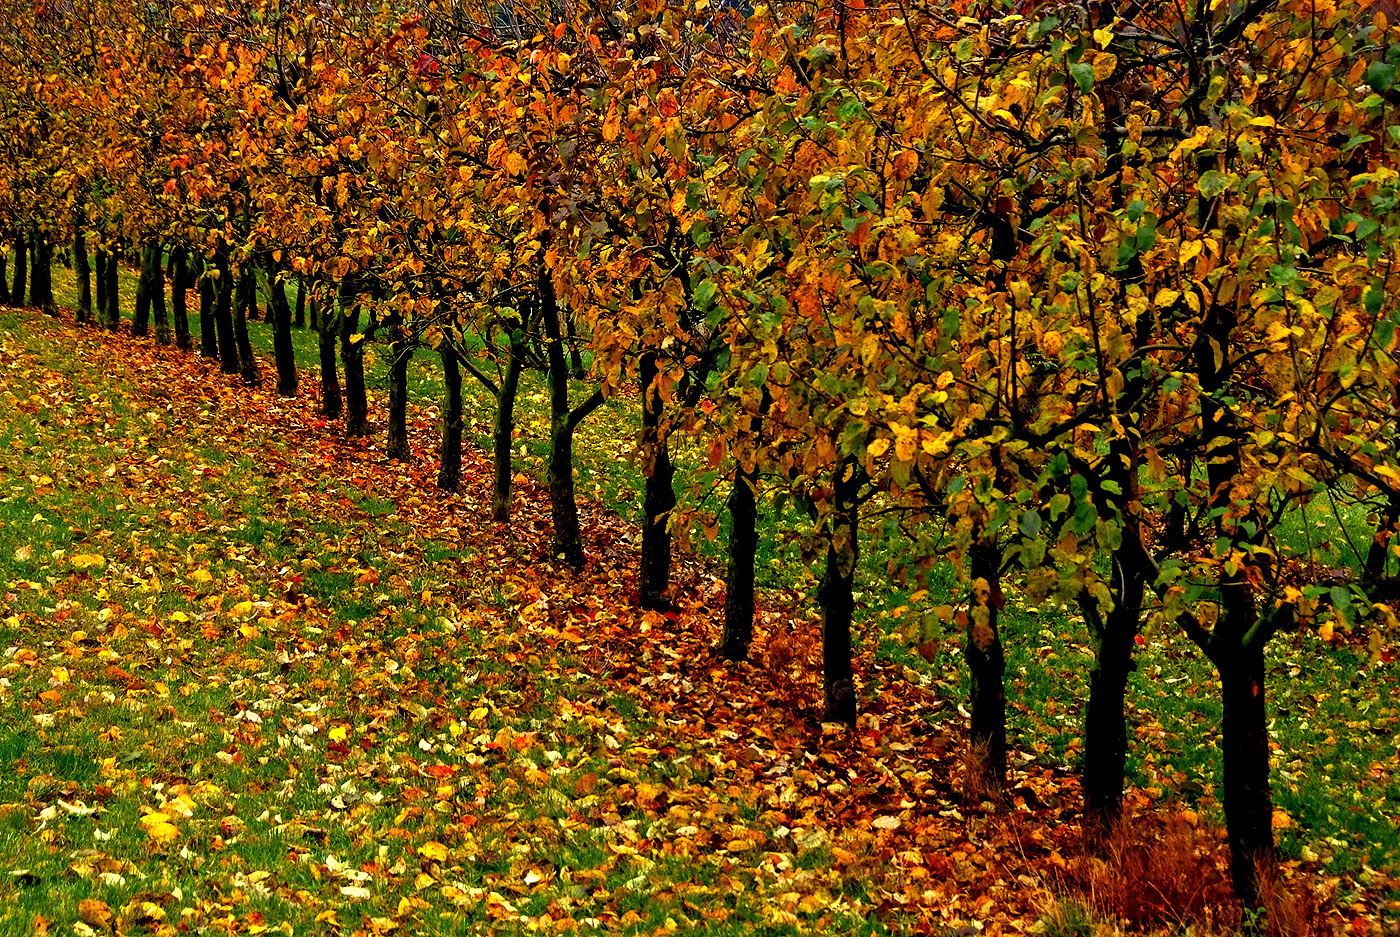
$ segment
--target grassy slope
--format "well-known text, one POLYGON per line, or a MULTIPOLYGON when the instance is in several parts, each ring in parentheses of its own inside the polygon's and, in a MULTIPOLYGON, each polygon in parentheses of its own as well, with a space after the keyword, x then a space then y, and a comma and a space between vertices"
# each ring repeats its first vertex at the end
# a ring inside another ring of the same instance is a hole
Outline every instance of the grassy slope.
MULTIPOLYGON (((844 747, 811 727, 814 637, 807 622, 761 637, 763 669, 700 675, 675 662, 667 646, 617 649, 595 634, 613 617, 626 637, 643 625, 698 646, 708 639, 706 614, 639 623, 614 594, 629 559, 621 527, 591 517, 603 583, 538 576, 543 517, 526 510, 515 548, 469 523, 476 495, 441 501, 417 478, 319 430, 306 408, 242 390, 144 343, 98 346, 42 320, 7 318, 0 411, 15 414, 0 430, 0 561, 8 658, 0 752, 20 767, 0 784, 0 863, 16 870, 5 932, 25 932, 36 913, 64 921, 92 894, 136 924, 157 922, 136 896, 160 895, 164 917, 210 927, 224 913, 306 925, 326 910, 347 927, 380 918, 448 932, 548 912, 576 919, 633 916, 644 931, 676 921, 688 932, 744 932, 779 911, 773 925, 801 929, 862 920, 876 907, 915 907, 886 921, 1033 918, 1035 898, 958 873, 1008 845, 986 820, 946 827, 948 762, 961 677, 951 648, 928 668, 886 641, 862 665, 883 738, 854 781, 829 768, 823 749, 844 747), (657 721, 677 699, 629 688, 641 670, 658 683, 697 680, 681 696, 735 693, 722 680, 759 681, 759 695, 686 730, 657 721), (913 775, 920 798, 885 798, 899 831, 870 826, 869 790, 885 775, 913 775), (783 788, 770 746, 816 759, 813 780, 783 788), (744 756, 755 706, 767 727, 797 727, 744 756), (153 357, 140 381, 109 376, 112 354, 128 365, 153 357), (962 905, 920 884, 946 872, 962 905), (164 813, 177 837, 154 821, 141 825, 142 810, 164 813), (719 893, 724 913, 704 917, 719 893)), ((1397 866, 1395 665, 1303 635, 1283 637, 1274 652, 1280 836, 1297 869, 1318 872, 1326 890, 1393 925, 1397 866)), ((1042 824, 1073 798, 1058 772, 1074 762, 1085 650, 1076 623, 1054 613, 1011 616, 1013 725, 1023 746, 1021 781, 1042 824)), ((1135 692, 1140 800, 1180 794, 1210 827, 1217 765, 1211 745, 1218 714, 1206 670, 1175 640, 1149 646, 1135 692)), ((714 599, 712 580, 691 568, 692 602, 714 599)), ((1026 871, 1040 889, 1046 851, 1030 850, 1026 871)))

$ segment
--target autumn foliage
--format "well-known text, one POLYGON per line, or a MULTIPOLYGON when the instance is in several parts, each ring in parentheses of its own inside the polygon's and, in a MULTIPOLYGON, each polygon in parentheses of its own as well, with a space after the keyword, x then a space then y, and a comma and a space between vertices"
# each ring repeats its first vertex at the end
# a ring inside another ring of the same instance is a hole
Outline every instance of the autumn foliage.
MULTIPOLYGON (((18 250, 13 302, 52 308, 48 258, 66 243, 86 284, 89 246, 97 252, 97 321, 115 326, 115 262, 140 263, 157 341, 191 344, 184 291, 199 292, 200 349, 251 385, 262 380, 247 338, 247 283, 284 284, 320 309, 323 409, 344 392, 347 434, 369 432, 362 353, 377 340, 391 349, 389 455, 409 456, 405 362, 419 348, 441 355, 448 390, 438 486, 460 484, 462 383, 475 381, 495 402, 493 516, 510 519, 514 402, 522 369, 547 376, 551 554, 578 569, 589 560, 574 493, 574 432, 607 400, 638 401, 638 461, 646 476, 637 599, 655 612, 672 611, 687 593, 672 582, 673 538, 713 524, 716 502, 732 512, 723 657, 750 655, 757 503, 799 505, 807 554, 819 566, 824 719, 854 727, 865 699, 850 662, 863 628, 856 596, 874 576, 923 594, 951 568, 958 591, 933 597, 905 638, 917 646, 956 629, 969 667, 969 791, 1004 800, 1009 749, 1002 612, 1014 601, 1070 607, 1084 618, 1093 650, 1084 728, 1084 825, 1089 845, 1116 855, 1129 745, 1124 699, 1139 642, 1180 632, 1212 663, 1223 703, 1223 795, 1234 893, 1250 907, 1268 901, 1276 863, 1264 651, 1274 636, 1303 626, 1394 636, 1400 485, 1395 433, 1400 36, 1383 11, 1357 1, 1239 0, 1202 5, 809 3, 464 4, 150 3, 96 0, 42 10, 10 3, 0 28, 0 219, 18 250), (1370 512, 1373 540, 1357 568, 1324 576, 1322 550, 1289 534, 1321 499, 1341 490, 1370 512), (898 533, 898 557, 873 570, 862 547, 878 528, 898 533), (168 325, 162 265, 179 256, 168 325), (708 485, 717 497, 677 497, 708 485)), ((272 309, 278 393, 299 393, 287 301, 272 309)))

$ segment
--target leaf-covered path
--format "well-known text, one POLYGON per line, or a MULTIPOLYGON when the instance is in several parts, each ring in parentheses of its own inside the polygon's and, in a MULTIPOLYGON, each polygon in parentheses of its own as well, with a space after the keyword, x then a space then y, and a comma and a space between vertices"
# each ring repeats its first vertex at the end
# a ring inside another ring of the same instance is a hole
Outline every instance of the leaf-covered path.
MULTIPOLYGON (((930 676, 861 655, 856 665, 866 711, 856 731, 821 725, 818 628, 805 613, 770 607, 756 638, 756 664, 730 665, 713 656, 722 584, 699 562, 683 565, 679 615, 644 614, 634 606, 633 531, 598 505, 584 505, 590 566, 580 575, 549 559, 547 496, 533 483, 520 484, 510 527, 489 523, 489 464, 469 450, 460 496, 434 490, 430 414, 417 422, 413 463, 387 463, 373 441, 345 440, 315 414, 314 403, 246 390, 193 356, 28 315, 0 325, 0 557, 13 574, 3 605, 4 662, 0 693, 0 867, 0 932, 9 933, 636 933, 1017 933, 1036 928, 1077 874, 1077 786, 1050 768, 1016 770, 1007 806, 966 804, 959 793, 960 719, 930 676)), ((1186 860, 1206 902, 1225 890, 1218 830, 1173 826, 1174 846, 1209 858, 1186 860)), ((1376 934, 1375 906, 1366 903, 1327 923, 1376 934)))

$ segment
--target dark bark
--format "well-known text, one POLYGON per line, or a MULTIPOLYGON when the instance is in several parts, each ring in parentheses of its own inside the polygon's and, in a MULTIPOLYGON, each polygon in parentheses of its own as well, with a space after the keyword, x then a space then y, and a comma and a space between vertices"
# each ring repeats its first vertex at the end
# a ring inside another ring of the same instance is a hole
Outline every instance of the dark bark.
POLYGON ((217 345, 222 373, 239 374, 239 349, 235 342, 235 330, 233 310, 234 284, 228 246, 221 245, 216 251, 215 260, 217 275, 214 319, 216 324, 217 345))
POLYGON ((10 292, 12 305, 19 307, 26 306, 28 267, 28 240, 22 232, 16 232, 13 239, 13 245, 15 261, 14 277, 10 292))
POLYGON ((736 464, 733 483, 727 504, 730 518, 730 529, 727 554, 726 585, 723 632, 719 653, 730 661, 747 660, 752 638, 755 609, 755 565, 758 541, 756 492, 757 472, 745 470, 736 464))
POLYGON ((341 416, 343 409, 342 395, 337 362, 337 351, 338 333, 333 316, 326 314, 318 314, 319 301, 313 296, 310 301, 312 320, 318 322, 318 343, 321 396, 320 413, 330 419, 336 419, 341 416))
POLYGON ((1216 662, 1221 681, 1222 704, 1223 803, 1230 843, 1232 884, 1237 898, 1250 907, 1258 903, 1261 879, 1272 871, 1277 859, 1272 826, 1273 809, 1269 775, 1269 743, 1265 687, 1265 662, 1262 648, 1248 649, 1216 662))
POLYGON ((1385 577, 1390 553, 1390 547, 1400 522, 1400 494, 1392 493, 1388 501, 1364 560, 1364 577, 1368 584, 1376 583, 1385 577))
POLYGON ((1116 825, 1121 815, 1126 773, 1128 734, 1125 713, 1128 678, 1134 667, 1133 652, 1140 614, 1139 606, 1114 608, 1105 616, 1103 631, 1097 638, 1096 656, 1089 678, 1089 695, 1085 712, 1085 742, 1082 781, 1086 815, 1085 828, 1091 840, 1102 841, 1116 825))
POLYGON ((142 243, 140 254, 140 270, 138 275, 133 316, 130 331, 133 336, 144 337, 149 333, 152 298, 152 277, 151 242, 142 243))
POLYGON ((220 357, 218 342, 218 327, 216 315, 218 282, 210 276, 211 271, 203 258, 199 258, 199 275, 198 284, 200 327, 200 353, 202 357, 216 359, 220 357))
POLYGON ((1007 744, 1004 682, 1005 660, 999 633, 999 613, 1002 602, 999 580, 1000 554, 996 542, 982 542, 973 545, 969 552, 969 570, 974 581, 969 608, 965 652, 971 676, 970 717, 971 774, 968 779, 969 793, 997 796, 1005 787, 1007 744))
POLYGON ((99 326, 106 327, 108 323, 107 270, 109 254, 99 247, 94 253, 94 277, 95 309, 96 321, 99 326))
POLYGON ((30 257, 31 261, 30 288, 30 304, 52 315, 57 315, 57 308, 52 285, 52 273, 53 243, 36 229, 31 235, 30 257))
POLYGON ((306 309, 307 293, 305 283, 300 277, 296 279, 296 292, 293 325, 298 328, 306 328, 306 309))
POLYGON ((277 393, 285 398, 297 396, 299 382, 294 348, 291 332, 291 311, 281 284, 278 280, 275 265, 270 252, 263 255, 263 267, 269 287, 268 316, 273 326, 274 359, 277 375, 277 393))
POLYGON ((182 245, 171 248, 170 257, 171 299, 172 317, 176 346, 182 350, 190 350, 192 345, 188 312, 188 292, 191 282, 188 251, 182 245))
POLYGON ((389 459, 403 461, 408 460, 411 455, 408 437, 407 414, 408 384, 408 371, 413 352, 412 337, 399 321, 390 326, 390 354, 387 444, 386 454, 389 459))
POLYGON ((664 424, 664 406, 659 387, 661 374, 657 354, 647 351, 640 358, 639 381, 642 398, 642 434, 641 443, 645 477, 643 499, 642 537, 639 576, 640 603, 645 608, 660 609, 669 607, 668 595, 672 565, 672 537, 669 527, 670 515, 677 505, 673 485, 674 469, 669 450, 669 431, 664 424))
POLYGON ((74 270, 78 293, 78 305, 76 320, 81 323, 91 322, 93 318, 93 295, 92 272, 89 254, 86 246, 85 233, 79 219, 74 228, 72 248, 74 270))
POLYGON ((460 485, 464 427, 461 371, 455 348, 449 340, 444 339, 438 349, 443 368, 445 393, 444 400, 444 412, 437 486, 443 491, 456 491, 460 485))
POLYGON ((10 287, 8 269, 8 256, 4 250, 0 248, 0 305, 11 305, 10 287))
POLYGON ((549 271, 542 268, 538 276, 537 289, 547 337, 547 374, 550 402, 550 452, 548 464, 548 478, 553 526, 551 553, 574 568, 582 568, 584 561, 575 490, 573 464, 573 439, 577 424, 603 402, 601 391, 595 391, 583 404, 571 409, 569 403, 569 384, 571 373, 564 346, 563 312, 558 305, 549 271))
POLYGON ((863 477, 858 466, 849 460, 837 465, 833 488, 834 501, 828 525, 825 571, 817 592, 822 615, 824 720, 855 726, 857 705, 852 664, 852 624, 855 610, 854 585, 859 556, 858 513, 859 495, 863 477))
POLYGON ((119 278, 120 262, 122 251, 120 244, 115 244, 107 251, 107 261, 104 278, 106 285, 106 299, 105 322, 108 329, 114 331, 120 327, 121 317, 120 284, 119 278))
POLYGON ((248 320, 250 311, 256 311, 256 272, 252 269, 246 269, 239 276, 237 286, 238 299, 233 317, 234 335, 239 363, 239 372, 245 385, 251 387, 261 386, 261 378, 257 360, 252 350, 248 329, 248 320))
POLYGON ((165 273, 163 265, 163 248, 157 240, 146 243, 143 252, 143 274, 148 266, 150 270, 148 288, 150 292, 150 301, 155 337, 158 343, 169 346, 173 338, 167 313, 165 290, 165 273))
POLYGON ((363 354, 365 336, 358 331, 360 315, 357 287, 348 276, 341 284, 339 319, 340 354, 344 377, 345 416, 347 435, 353 437, 368 436, 370 432, 363 354))
POLYGON ((508 339, 506 368, 496 392, 496 414, 493 432, 493 455, 494 463, 492 509, 492 520, 503 524, 509 521, 512 501, 512 451, 515 425, 514 411, 523 364, 523 351, 518 345, 515 335, 508 339))

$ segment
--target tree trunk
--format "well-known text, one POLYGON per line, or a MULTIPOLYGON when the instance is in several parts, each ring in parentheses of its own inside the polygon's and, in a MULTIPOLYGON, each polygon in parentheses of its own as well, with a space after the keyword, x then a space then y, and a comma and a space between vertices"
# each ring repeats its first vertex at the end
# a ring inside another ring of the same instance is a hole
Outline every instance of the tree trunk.
POLYGON ((346 432, 349 437, 362 437, 370 434, 367 397, 365 384, 363 351, 364 337, 358 330, 360 316, 358 295, 352 279, 348 277, 341 284, 341 300, 339 312, 340 349, 344 378, 346 432))
POLYGON ((79 219, 75 225, 72 248, 75 276, 78 292, 77 321, 81 323, 91 322, 93 318, 93 295, 92 272, 89 255, 86 245, 84 230, 79 219))
POLYGON ((140 269, 137 282, 134 311, 130 331, 133 336, 144 337, 149 333, 152 293, 152 281, 151 242, 142 243, 140 254, 140 269))
POLYGON ((493 435, 493 454, 494 464, 492 510, 492 521, 505 524, 510 519, 513 480, 512 451, 515 425, 514 411, 523 364, 523 354, 517 343, 516 335, 512 335, 508 341, 508 357, 501 385, 497 388, 496 413, 493 435))
POLYGON ((240 374, 245 385, 251 387, 262 386, 257 360, 252 351, 248 328, 249 313, 256 311, 256 272, 252 269, 246 269, 240 273, 237 284, 238 299, 233 319, 234 335, 240 367, 240 374))
POLYGON ((217 343, 222 373, 239 374, 239 349, 235 342, 234 331, 233 301, 235 289, 230 264, 230 250, 225 244, 217 249, 215 260, 218 276, 216 290, 215 313, 217 343))
POLYGON ((719 653, 728 660, 739 661, 747 659, 752 638, 755 609, 755 567, 758 539, 757 533, 756 472, 746 471, 736 462, 733 485, 728 501, 730 520, 723 633, 719 653))
POLYGON ((8 268, 8 254, 2 249, 0 249, 0 305, 11 306, 10 286, 8 268))
POLYGON ((1223 802, 1230 844, 1232 880, 1236 897, 1249 907, 1258 904, 1261 875, 1269 874, 1277 860, 1272 825, 1273 808, 1270 783, 1269 742, 1265 687, 1265 662, 1261 648, 1240 651, 1234 658, 1217 660, 1222 689, 1223 802))
POLYGON ((663 423, 665 406, 660 393, 659 382, 661 375, 657 356, 653 351, 642 354, 639 370, 639 380, 642 399, 642 453, 645 475, 639 581, 640 602, 643 608, 660 609, 669 608, 668 594, 672 563, 672 537, 668 522, 677 502, 673 488, 674 468, 669 451, 669 434, 663 423))
POLYGON ((305 283, 299 276, 296 281, 296 287, 295 308, 293 321, 293 325, 298 328, 304 328, 306 325, 306 303, 307 299, 305 283))
POLYGON ((277 375, 277 393, 284 397, 296 397, 298 390, 298 372, 291 332, 291 312, 281 285, 277 279, 276 269, 270 253, 264 253, 263 267, 269 287, 268 315, 273 327, 274 358, 277 375))
POLYGON ((575 410, 569 407, 569 384, 571 372, 564 348, 562 313, 558 305, 549 271, 542 267, 538 279, 538 289, 546 331, 548 378, 550 405, 550 448, 548 474, 553 530, 551 553, 574 568, 582 568, 584 560, 573 473, 573 436, 578 422, 601 402, 601 395, 595 393, 588 403, 575 410))
POLYGON ((456 491, 460 484, 464 426, 461 370, 454 345, 445 338, 438 348, 443 368, 445 393, 443 426, 441 439, 440 462, 437 485, 442 491, 456 491))
POLYGON ((401 324, 397 322, 390 327, 390 359, 387 443, 387 458, 405 462, 411 455, 408 437, 407 415, 408 371, 413 352, 411 337, 401 324))
POLYGON ((998 796, 1005 786, 1007 737, 1004 683, 1005 660, 999 633, 999 612, 1002 602, 999 581, 1000 555, 995 542, 982 542, 971 547, 969 568, 974 581, 969 609, 965 653, 971 675, 970 724, 970 770, 966 785, 970 796, 998 796))
POLYGON ((211 272, 203 257, 198 259, 199 266, 198 281, 200 328, 200 353, 202 357, 216 359, 220 357, 218 342, 218 327, 216 314, 218 282, 209 276, 211 272))
POLYGON ((172 335, 165 300, 165 273, 163 263, 163 249, 159 241, 151 241, 144 247, 143 274, 149 265, 150 271, 148 288, 156 341, 163 345, 171 345, 172 335))
POLYGON ((859 555, 858 516, 858 497, 862 479, 859 468, 848 460, 837 465, 834 483, 834 503, 828 527, 825 571, 817 592, 822 615, 824 720, 855 726, 857 705, 852 664, 852 627, 855 605, 853 590, 859 555))
POLYGON ((105 315, 108 329, 114 331, 119 329, 121 321, 120 277, 120 261, 122 254, 122 248, 120 243, 115 243, 107 253, 107 264, 105 273, 107 306, 105 315))
POLYGON ((30 296, 31 305, 39 308, 52 315, 57 315, 57 308, 52 285, 52 267, 53 245, 51 241, 36 229, 32 233, 30 255, 31 259, 30 296))
POLYGON ((16 232, 13 239, 15 262, 14 278, 10 293, 13 306, 24 307, 26 303, 28 266, 27 247, 27 240, 23 232, 16 232))
POLYGON ((314 296, 311 300, 312 317, 318 324, 318 342, 321 395, 320 413, 330 419, 338 419, 343 411, 343 403, 337 363, 337 350, 338 332, 334 317, 328 314, 318 314, 319 303, 314 296))
POLYGON ((1134 666, 1133 651, 1139 616, 1138 604, 1129 607, 1120 606, 1111 610, 1105 618, 1103 634, 1098 636, 1095 660, 1089 676, 1089 696, 1085 713, 1085 741, 1082 783, 1085 806, 1085 830, 1091 841, 1101 841, 1116 825, 1121 815, 1125 779, 1128 736, 1125 714, 1127 683, 1134 666))
POLYGON ((109 306, 107 280, 107 267, 110 261, 108 252, 99 248, 94 252, 95 308, 96 321, 99 327, 108 327, 109 321, 108 310, 109 306))
POLYGON ((188 313, 188 290, 191 283, 188 259, 188 252, 183 246, 173 246, 170 254, 171 302, 173 323, 176 346, 182 350, 189 351, 192 345, 188 313))

